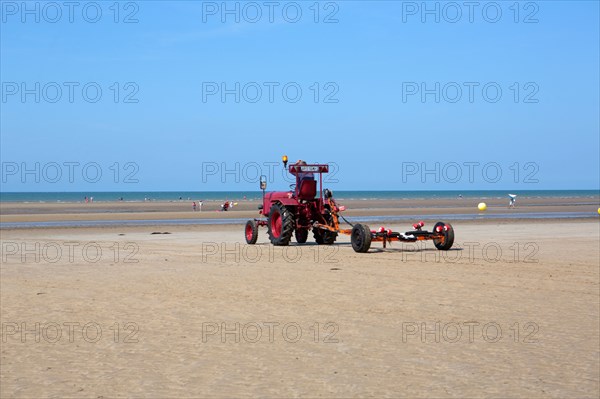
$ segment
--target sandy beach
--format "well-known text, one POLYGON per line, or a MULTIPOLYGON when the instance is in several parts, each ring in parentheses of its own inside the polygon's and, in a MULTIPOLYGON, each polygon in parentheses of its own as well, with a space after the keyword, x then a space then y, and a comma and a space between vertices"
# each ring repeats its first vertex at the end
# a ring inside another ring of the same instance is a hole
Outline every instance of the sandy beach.
POLYGON ((600 1, 263 1, 1 1, 0 210, 0 399, 188 399, 534 398, 600 399, 600 1))
MULTIPOLYGON (((453 250, 438 252, 430 241, 419 245, 395 243, 385 251, 376 242, 366 255, 353 252, 348 236, 340 236, 334 246, 304 245, 271 247, 264 229, 255 247, 244 244, 242 225, 117 226, 97 228, 2 229, 1 305, 2 332, 0 397, 416 397, 597 397, 600 392, 600 303, 600 231, 598 217, 572 220, 544 219, 533 222, 520 219, 451 221, 457 233, 453 250)), ((254 203, 246 203, 229 212, 178 210, 179 204, 139 204, 123 210, 118 204, 63 204, 57 205, 1 204, 2 222, 107 218, 254 217, 254 203)), ((436 221, 435 214, 475 212, 472 204, 458 206, 452 201, 439 200, 423 204, 396 204, 383 201, 367 207, 352 202, 349 215, 429 214, 426 228, 436 221)), ((595 213, 597 202, 576 200, 560 204, 522 201, 514 212, 578 211, 595 213)), ((489 212, 507 212, 506 203, 490 204, 489 212)), ((410 229, 408 223, 386 225, 400 232, 410 229)))

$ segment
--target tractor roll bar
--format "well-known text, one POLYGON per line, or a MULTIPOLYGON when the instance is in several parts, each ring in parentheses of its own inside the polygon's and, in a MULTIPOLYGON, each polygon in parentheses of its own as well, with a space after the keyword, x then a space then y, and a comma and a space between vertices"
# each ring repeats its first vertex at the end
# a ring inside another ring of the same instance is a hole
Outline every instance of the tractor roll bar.
POLYGON ((290 174, 295 175, 298 173, 328 173, 329 169, 329 164, 308 164, 306 165, 290 165, 288 170, 290 174))

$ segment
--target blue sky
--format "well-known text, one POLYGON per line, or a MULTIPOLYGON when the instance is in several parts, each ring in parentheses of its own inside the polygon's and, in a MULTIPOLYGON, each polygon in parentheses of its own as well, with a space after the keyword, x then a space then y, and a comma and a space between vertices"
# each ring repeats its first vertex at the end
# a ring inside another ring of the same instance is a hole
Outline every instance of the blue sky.
MULTIPOLYGON (((116 2, 78 2, 72 11, 62 3, 29 2, 29 14, 20 2, 2 2, 1 34, 1 146, 3 191, 244 190, 257 188, 254 166, 278 161, 283 154, 309 161, 335 163, 338 172, 332 188, 350 190, 598 189, 600 185, 599 66, 599 9, 597 1, 497 2, 481 2, 471 11, 463 2, 427 2, 427 14, 422 2, 381 1, 273 2, 270 9, 265 2, 228 2, 229 15, 221 2, 116 2), (231 92, 221 97, 223 87, 231 92), (222 176, 222 168, 233 171, 222 176), (73 165, 71 180, 68 165, 73 165)), ((278 175, 269 188, 284 188, 287 183, 278 175)))

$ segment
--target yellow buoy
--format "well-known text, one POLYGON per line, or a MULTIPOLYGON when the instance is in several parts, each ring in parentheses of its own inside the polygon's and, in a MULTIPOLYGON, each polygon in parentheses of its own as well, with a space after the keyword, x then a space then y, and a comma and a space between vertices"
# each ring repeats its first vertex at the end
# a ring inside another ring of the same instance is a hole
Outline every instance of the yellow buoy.
POLYGON ((600 215, 600 208, 598 208, 598 212, 600 215))
POLYGON ((478 208, 480 211, 484 211, 488 208, 487 207, 486 203, 482 202, 478 204, 478 208))

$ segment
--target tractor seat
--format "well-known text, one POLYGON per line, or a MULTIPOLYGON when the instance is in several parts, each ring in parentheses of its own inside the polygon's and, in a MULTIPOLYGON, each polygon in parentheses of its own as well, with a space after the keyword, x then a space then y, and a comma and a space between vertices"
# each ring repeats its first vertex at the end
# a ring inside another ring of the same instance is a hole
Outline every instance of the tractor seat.
POLYGON ((298 198, 302 200, 311 200, 315 198, 316 194, 316 187, 317 185, 315 179, 303 179, 300 184, 300 188, 298 192, 298 198))

